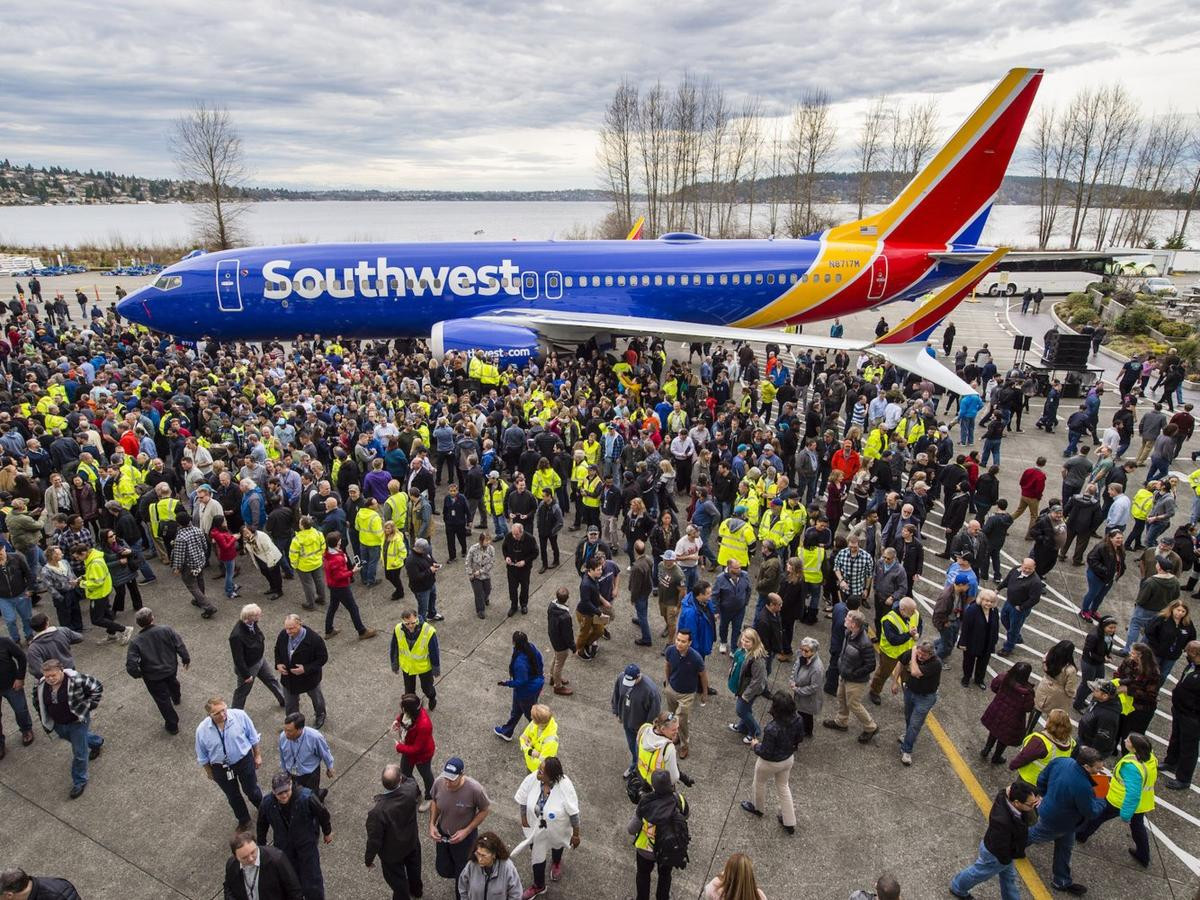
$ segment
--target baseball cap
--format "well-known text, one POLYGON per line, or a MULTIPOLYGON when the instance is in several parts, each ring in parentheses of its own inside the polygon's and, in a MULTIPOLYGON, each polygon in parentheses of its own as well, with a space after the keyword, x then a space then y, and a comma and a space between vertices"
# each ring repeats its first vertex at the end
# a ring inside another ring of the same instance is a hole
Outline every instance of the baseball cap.
POLYGON ((1115 695, 1117 691, 1116 685, 1109 679, 1099 678, 1088 683, 1089 689, 1093 691, 1100 691, 1110 695, 1115 695))
POLYGON ((597 526, 589 526, 587 530, 587 535, 597 534, 597 535, 601 532, 597 526))
POLYGON ((499 480, 500 476, 499 472, 495 471, 488 472, 488 479, 495 479, 499 480))
POLYGON ((747 451, 751 448, 746 444, 739 444, 737 448, 737 452, 747 451))
POLYGON ((965 572, 961 572, 956 575, 955 580, 955 584, 960 584, 965 585, 970 583, 970 578, 965 572))
POLYGON ((636 680, 640 675, 640 667, 636 664, 632 663, 627 665, 624 671, 624 676, 622 680, 622 684, 627 687, 633 686, 636 680))
POLYGON ((673 561, 676 557, 675 551, 669 549, 664 551, 661 558, 667 561, 673 561))
POLYGON ((458 757, 452 757, 446 761, 443 770, 443 774, 453 778, 456 778, 464 773, 465 769, 465 765, 462 759, 458 757))
POLYGON ((286 773, 278 773, 271 779, 271 789, 273 794, 280 794, 292 789, 292 778, 290 774, 286 773))

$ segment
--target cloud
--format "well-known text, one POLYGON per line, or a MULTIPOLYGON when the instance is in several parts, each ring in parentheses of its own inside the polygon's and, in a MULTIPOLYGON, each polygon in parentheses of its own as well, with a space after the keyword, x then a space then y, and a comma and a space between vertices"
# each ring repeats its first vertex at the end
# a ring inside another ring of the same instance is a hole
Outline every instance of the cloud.
POLYGON ((335 7, 312 0, 251 4, 229 0, 109 3, 101 13, 84 0, 51 0, 49 9, 23 20, 21 40, 0 51, 6 89, 0 97, 0 130, 7 155, 30 162, 173 176, 168 140, 172 121, 200 99, 228 106, 239 125, 256 182, 394 188, 552 188, 596 185, 595 136, 606 103, 623 77, 647 88, 658 79, 671 86, 686 74, 721 85, 732 105, 757 95, 768 113, 783 116, 806 89, 828 91, 848 147, 864 103, 874 96, 938 95, 946 129, 967 113, 1009 65, 1047 66, 1043 96, 1051 102, 1099 79, 1122 77, 1144 92, 1147 107, 1196 108, 1200 69, 1193 50, 1200 32, 1200 12, 1160 0, 1144 0, 1135 9, 1114 0, 996 0, 985 8, 965 0, 914 0, 870 3, 820 0, 801 7, 777 0, 746 4, 699 0, 684 7, 622 0, 566 0, 521 4, 493 0, 458 0, 400 5, 374 0, 335 7), (1169 41, 1156 34, 1162 21, 1172 22, 1169 41))

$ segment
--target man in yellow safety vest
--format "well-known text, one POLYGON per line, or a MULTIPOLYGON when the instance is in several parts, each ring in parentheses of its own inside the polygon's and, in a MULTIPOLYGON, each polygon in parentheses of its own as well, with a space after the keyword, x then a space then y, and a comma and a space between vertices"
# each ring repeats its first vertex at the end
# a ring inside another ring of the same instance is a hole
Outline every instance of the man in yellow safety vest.
POLYGON ((405 693, 415 693, 418 679, 422 690, 427 699, 429 711, 433 711, 436 706, 436 692, 434 679, 440 676, 440 654, 436 630, 428 621, 422 622, 415 610, 407 609, 401 615, 401 620, 395 627, 390 647, 390 659, 392 671, 402 673, 405 693))

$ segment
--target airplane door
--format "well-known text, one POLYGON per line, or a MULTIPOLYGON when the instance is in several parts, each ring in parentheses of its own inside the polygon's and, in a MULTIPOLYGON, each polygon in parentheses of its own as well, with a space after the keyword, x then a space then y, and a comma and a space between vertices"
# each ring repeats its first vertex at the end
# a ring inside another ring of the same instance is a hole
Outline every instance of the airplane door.
POLYGON ((218 262, 216 271, 218 307, 221 312, 237 312, 244 311, 240 292, 239 265, 239 260, 223 260, 218 262))
POLYGON ((881 254, 874 259, 871 267, 868 299, 873 300, 882 298, 886 289, 888 270, 888 264, 886 255, 881 254))
POLYGON ((557 299, 561 298, 562 292, 562 277, 560 272, 556 271, 548 271, 545 277, 545 295, 547 299, 557 299))
POLYGON ((536 300, 539 292, 539 277, 537 272, 525 272, 522 276, 522 298, 528 300, 536 300))

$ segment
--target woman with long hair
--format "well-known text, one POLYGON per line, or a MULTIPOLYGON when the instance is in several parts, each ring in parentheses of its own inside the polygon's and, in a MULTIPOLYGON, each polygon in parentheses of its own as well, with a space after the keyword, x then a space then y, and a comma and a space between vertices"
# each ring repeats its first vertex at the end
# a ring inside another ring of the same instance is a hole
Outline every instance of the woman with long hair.
POLYGON ((134 551, 110 529, 103 529, 100 534, 99 547, 103 552, 115 592, 111 611, 115 615, 124 611, 126 593, 128 590, 134 610, 140 610, 143 604, 136 576, 141 563, 141 556, 134 551))
POLYGON ((1054 708, 1068 714, 1079 682, 1078 670, 1075 663, 1075 644, 1067 640, 1059 640, 1046 654, 1043 661, 1044 676, 1035 689, 1035 710, 1031 713, 1026 733, 1032 733, 1042 715, 1048 716, 1054 708))
POLYGON ((516 726, 523 716, 532 723, 532 709, 537 702, 544 683, 544 677, 542 656, 523 631, 514 631, 512 635, 512 652, 508 668, 510 678, 496 682, 500 686, 512 688, 513 692, 509 717, 505 724, 494 727, 494 733, 503 740, 512 742, 516 726))
POLYGON ((1156 710, 1160 680, 1160 672, 1152 650, 1147 644, 1135 643, 1130 649, 1130 655, 1123 660, 1118 667, 1115 676, 1121 701, 1122 712, 1119 735, 1123 739, 1134 732, 1144 734, 1156 710))
POLYGON ((998 674, 991 680, 990 689, 995 695, 981 717, 981 722, 988 731, 988 738, 980 752, 980 758, 986 758, 992 752, 991 763, 998 766, 1004 762, 1003 754, 1006 747, 1020 745, 1025 737, 1026 718, 1034 705, 1034 687, 1030 683, 1032 668, 1028 662, 1021 661, 1015 664, 1006 672, 998 674))
POLYGON ((816 715, 820 713, 823 703, 823 687, 826 675, 826 668, 819 655, 819 643, 815 638, 805 637, 799 643, 799 652, 791 672, 790 683, 797 712, 803 723, 806 737, 812 737, 816 715))
POLYGON ((750 744, 759 736, 761 729, 754 717, 752 707, 753 701, 767 692, 766 650, 755 628, 744 628, 740 633, 737 650, 735 650, 729 680, 729 688, 735 695, 735 709, 740 721, 728 725, 730 730, 743 736, 743 743, 750 744))
POLYGON ((1179 599, 1174 599, 1145 627, 1145 638, 1153 653, 1160 670, 1160 688, 1166 681, 1168 676, 1189 642, 1196 639, 1197 631, 1190 618, 1190 611, 1186 603, 1179 599))
POLYGON ((827 484, 826 516, 830 523, 831 528, 836 528, 837 523, 841 521, 844 505, 844 496, 845 492, 843 484, 845 475, 841 470, 835 469, 830 472, 827 484))
POLYGON ((401 770, 406 777, 411 777, 414 769, 420 772, 424 787, 424 798, 419 807, 420 812, 428 811, 431 801, 431 792, 434 781, 431 762, 436 750, 432 722, 418 695, 406 692, 400 699, 400 710, 390 729, 396 738, 395 750, 401 755, 401 770))
POLYGON ((761 818, 766 801, 766 785, 769 778, 774 779, 781 809, 777 818, 787 834, 794 834, 796 818, 789 780, 794 761, 794 754, 805 733, 805 724, 797 712, 795 701, 789 693, 780 691, 773 696, 771 704, 771 721, 765 726, 761 740, 755 737, 750 746, 757 756, 753 779, 754 801, 741 801, 741 809, 761 818))
POLYGON ((720 873, 705 886, 702 900, 766 900, 764 893, 758 888, 752 863, 749 857, 741 853, 735 853, 729 857, 720 873))
POLYGON ((502 840, 493 832, 489 831, 478 834, 468 862, 457 879, 457 895, 464 900, 520 900, 522 893, 522 885, 518 870, 510 858, 509 850, 502 840))
POLYGON ((384 522, 382 556, 385 579, 392 585, 393 591, 388 600, 397 601, 405 597, 403 578, 408 551, 405 537, 393 521, 384 522))
POLYGON ((1101 603, 1114 584, 1125 572, 1125 558, 1124 553, 1125 539, 1123 533, 1117 530, 1110 530, 1100 542, 1089 551, 1086 560, 1086 577, 1088 589, 1081 603, 1080 617, 1086 621, 1098 622, 1100 617, 1098 611, 1101 603))

